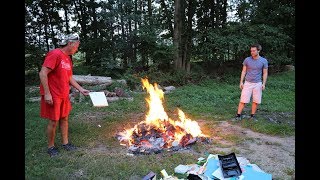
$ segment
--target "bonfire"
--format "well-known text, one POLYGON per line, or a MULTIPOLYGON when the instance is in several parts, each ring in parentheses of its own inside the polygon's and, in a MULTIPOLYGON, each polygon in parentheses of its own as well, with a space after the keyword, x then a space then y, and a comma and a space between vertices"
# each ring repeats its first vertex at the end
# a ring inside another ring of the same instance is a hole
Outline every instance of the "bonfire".
POLYGON ((153 85, 149 83, 148 79, 141 79, 143 87, 149 95, 146 99, 148 106, 148 111, 145 117, 145 120, 140 122, 133 127, 122 131, 116 134, 117 139, 119 140, 121 145, 128 147, 129 152, 135 154, 143 154, 158 153, 164 150, 173 150, 173 151, 188 147, 189 145, 193 144, 197 141, 205 142, 209 140, 206 135, 202 133, 201 129, 198 123, 186 117, 185 113, 181 109, 177 108, 178 114, 178 120, 174 120, 169 117, 168 116, 163 107, 164 93, 161 89, 158 88, 158 84, 156 83, 153 85))

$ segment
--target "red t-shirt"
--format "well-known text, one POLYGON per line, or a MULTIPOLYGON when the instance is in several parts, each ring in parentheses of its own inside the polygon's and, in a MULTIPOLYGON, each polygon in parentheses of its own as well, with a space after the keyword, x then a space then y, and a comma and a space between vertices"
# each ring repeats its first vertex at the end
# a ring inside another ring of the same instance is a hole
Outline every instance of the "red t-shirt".
MULTIPOLYGON (((70 84, 70 79, 73 73, 72 70, 72 63, 71 58, 67 55, 66 55, 59 49, 54 49, 47 53, 44 62, 42 66, 49 68, 53 70, 48 74, 48 84, 52 97, 56 97, 65 98, 69 96, 70 84)), ((40 84, 40 94, 43 95, 45 94, 44 91, 42 84, 40 84)))

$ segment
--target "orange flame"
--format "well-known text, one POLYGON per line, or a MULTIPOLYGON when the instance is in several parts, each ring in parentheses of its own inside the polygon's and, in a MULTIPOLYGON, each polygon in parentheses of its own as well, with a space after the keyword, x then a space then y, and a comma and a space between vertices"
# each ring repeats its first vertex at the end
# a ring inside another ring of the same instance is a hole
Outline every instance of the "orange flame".
MULTIPOLYGON (((128 143, 129 147, 135 141, 131 138, 133 133, 139 134, 138 125, 145 124, 153 126, 165 133, 163 138, 164 138, 169 148, 174 141, 180 142, 185 135, 189 134, 193 137, 207 137, 202 132, 197 122, 187 118, 182 110, 178 109, 178 113, 180 121, 175 121, 169 118, 163 107, 164 93, 162 90, 158 88, 158 84, 156 83, 153 85, 149 83, 148 79, 142 79, 143 88, 147 90, 149 96, 146 100, 148 104, 149 110, 146 115, 145 120, 139 123, 132 128, 128 129, 121 133, 120 132, 121 137, 120 141, 124 140, 128 143), (166 125, 172 124, 175 128, 174 132, 166 131, 166 125)), ((123 145, 125 144, 120 144, 123 145)))
POLYGON ((159 89, 157 84, 155 82, 154 86, 148 82, 148 79, 142 79, 143 88, 147 88, 146 89, 150 96, 149 98, 146 98, 146 100, 149 106, 149 111, 146 116, 146 123, 149 124, 151 123, 159 128, 160 128, 162 123, 160 122, 159 121, 159 120, 162 121, 168 120, 168 116, 166 112, 165 113, 164 108, 162 104, 162 100, 164 99, 164 92, 160 89, 159 89))
POLYGON ((182 110, 178 109, 179 119, 182 121, 176 121, 175 125, 182 127, 186 132, 190 134, 194 137, 201 136, 205 136, 202 132, 200 128, 200 127, 196 121, 193 121, 187 118, 182 110))

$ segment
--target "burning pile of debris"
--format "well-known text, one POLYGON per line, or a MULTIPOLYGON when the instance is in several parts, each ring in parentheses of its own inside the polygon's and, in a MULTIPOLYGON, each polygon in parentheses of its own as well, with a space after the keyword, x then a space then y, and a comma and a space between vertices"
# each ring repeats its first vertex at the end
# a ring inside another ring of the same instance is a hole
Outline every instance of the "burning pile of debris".
POLYGON ((147 79, 142 79, 143 88, 146 89, 149 95, 149 98, 146 98, 149 108, 149 110, 144 121, 142 121, 134 126, 134 128, 126 129, 116 134, 116 138, 119 140, 121 145, 128 147, 129 153, 134 154, 144 154, 159 153, 164 150, 172 151, 176 151, 182 149, 186 149, 190 147, 189 145, 196 143, 197 141, 204 142, 210 142, 209 138, 203 134, 198 123, 187 118, 182 110, 178 109, 179 120, 173 120, 169 118, 163 107, 162 102, 164 98, 164 94, 162 90, 158 88, 156 83, 153 85, 149 83, 147 79))

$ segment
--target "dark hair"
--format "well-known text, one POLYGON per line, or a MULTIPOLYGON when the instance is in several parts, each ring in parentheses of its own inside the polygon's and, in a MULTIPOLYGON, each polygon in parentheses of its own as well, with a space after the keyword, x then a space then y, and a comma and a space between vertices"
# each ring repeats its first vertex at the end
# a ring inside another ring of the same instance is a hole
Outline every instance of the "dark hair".
POLYGON ((258 51, 262 50, 262 46, 259 44, 254 44, 249 47, 251 48, 256 47, 258 51))

